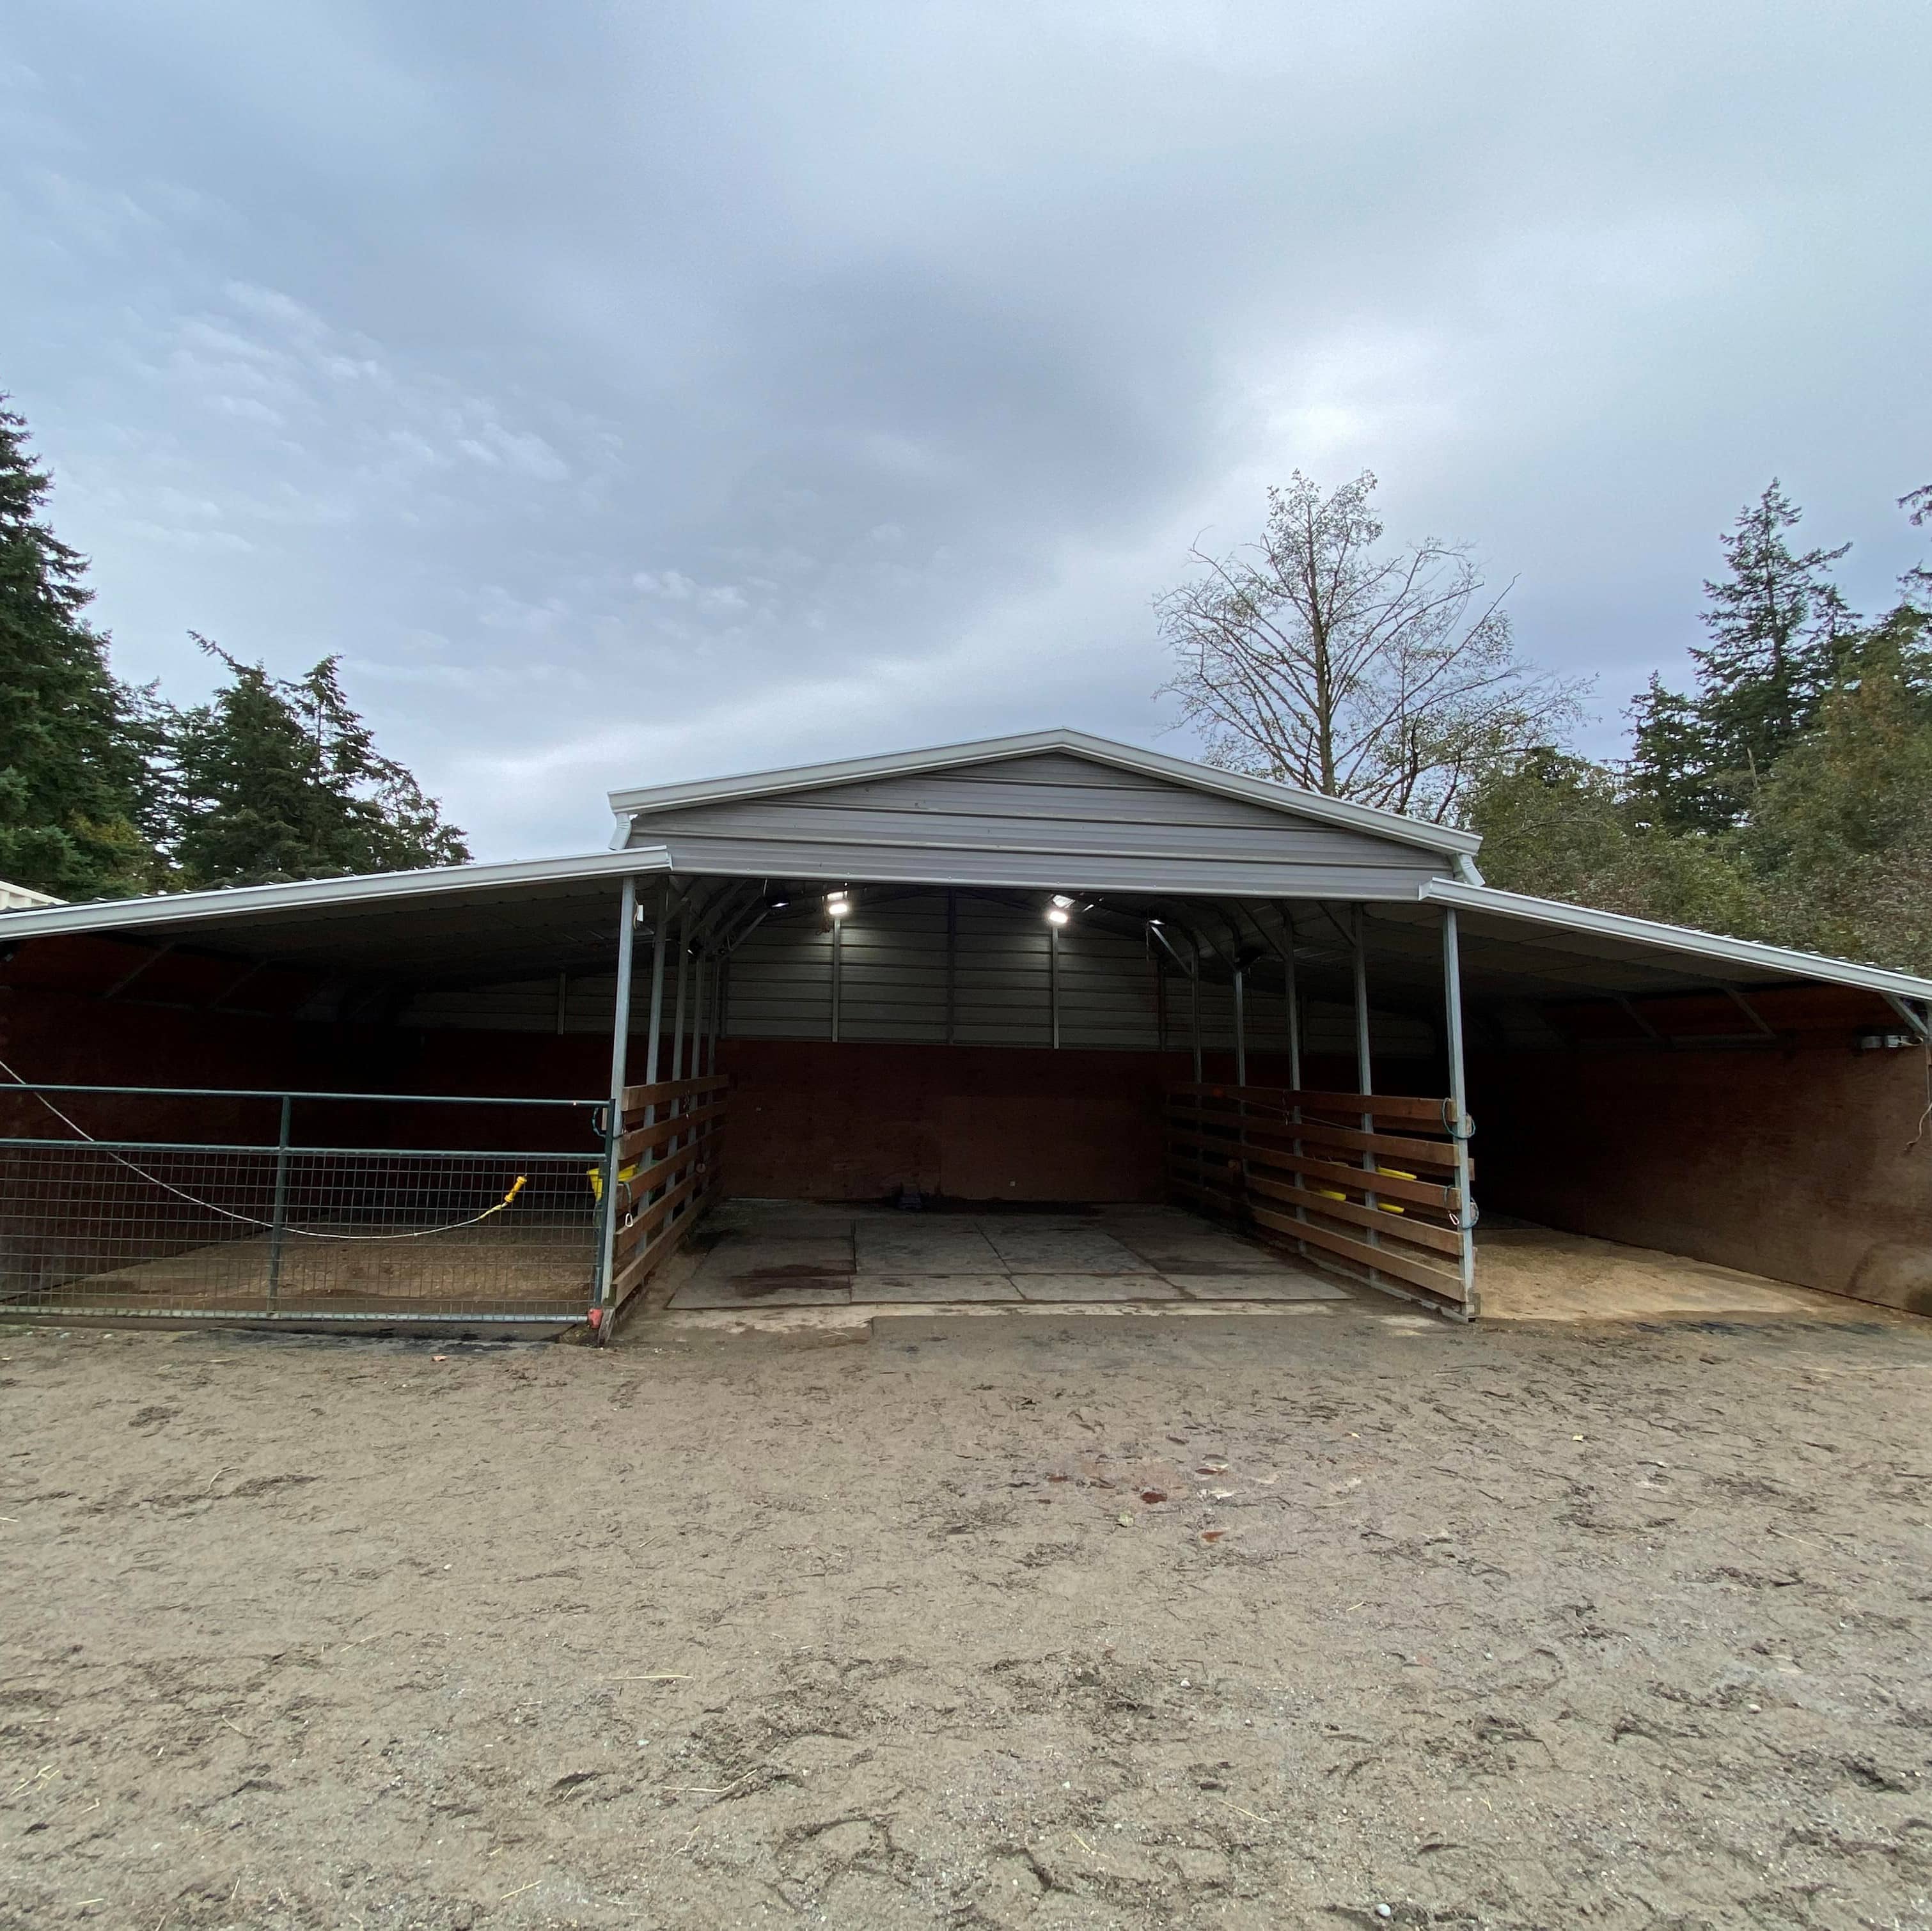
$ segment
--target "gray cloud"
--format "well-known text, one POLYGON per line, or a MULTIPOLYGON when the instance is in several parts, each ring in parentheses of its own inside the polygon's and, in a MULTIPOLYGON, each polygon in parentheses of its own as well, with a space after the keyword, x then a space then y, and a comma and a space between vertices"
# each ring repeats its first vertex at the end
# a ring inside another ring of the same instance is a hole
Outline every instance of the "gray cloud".
POLYGON ((1196 532, 1232 542, 1256 524, 1262 486, 1298 465, 1329 478, 1376 467, 1392 530, 1471 537, 1514 593, 1522 640, 1546 661, 1600 672, 1606 721, 1651 667, 1678 665, 1719 528, 1777 470, 1825 538, 1857 537, 1852 589, 1874 601, 1915 547, 1889 499, 1932 474, 1924 74, 1932 31, 1918 6, 1354 7, 774 4, 667 7, 28 0, 1 70, 0 241, 13 286, 1 372, 58 471, 60 527, 87 550, 124 673, 199 687, 189 625, 287 670, 339 649, 363 705, 491 856, 597 844, 603 787, 1066 721, 1148 742, 1162 730, 1149 597, 1178 575, 1196 532))

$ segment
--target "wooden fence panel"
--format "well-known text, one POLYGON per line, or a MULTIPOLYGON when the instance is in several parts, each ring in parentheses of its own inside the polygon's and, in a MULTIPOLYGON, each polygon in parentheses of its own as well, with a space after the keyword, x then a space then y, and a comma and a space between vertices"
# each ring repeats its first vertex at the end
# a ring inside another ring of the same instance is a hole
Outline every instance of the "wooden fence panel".
POLYGON ((606 1324, 683 1240, 721 1183, 724 1137, 729 1114, 728 1076, 714 1075, 627 1087, 618 1136, 619 1182, 607 1208, 617 1217, 613 1238, 611 1274, 602 1294, 601 1321, 606 1324))
POLYGON ((1359 1281, 1400 1291, 1457 1314, 1472 1309, 1474 1207, 1458 1177, 1470 1172, 1463 1141, 1472 1129, 1449 1100, 1405 1096, 1364 1096, 1190 1083, 1169 1090, 1167 1171, 1172 1190, 1202 1209, 1359 1281))

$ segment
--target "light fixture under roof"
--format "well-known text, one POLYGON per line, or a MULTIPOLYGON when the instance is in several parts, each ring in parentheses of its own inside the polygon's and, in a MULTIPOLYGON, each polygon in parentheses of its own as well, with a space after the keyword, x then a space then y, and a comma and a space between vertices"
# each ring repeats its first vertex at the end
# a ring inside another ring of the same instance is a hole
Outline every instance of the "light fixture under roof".
POLYGON ((1048 906, 1045 916, 1049 925, 1057 927, 1066 925, 1069 922, 1070 913, 1063 905, 1056 902, 1048 906))
POLYGON ((1052 895, 1051 902, 1053 905, 1064 910, 1072 907, 1075 902, 1073 898, 1068 895, 1057 893, 1052 895))

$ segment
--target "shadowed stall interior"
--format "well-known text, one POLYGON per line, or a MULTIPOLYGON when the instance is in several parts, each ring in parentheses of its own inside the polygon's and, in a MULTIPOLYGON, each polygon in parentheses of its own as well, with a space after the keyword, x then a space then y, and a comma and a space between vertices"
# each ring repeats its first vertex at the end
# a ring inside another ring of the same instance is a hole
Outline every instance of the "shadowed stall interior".
POLYGON ((1721 992, 1646 1002, 1640 1015, 1662 1038, 1646 1038, 1624 1011, 1609 1002, 1557 1003, 1548 1012, 1564 1036, 1532 1050, 1472 1051, 1471 1099, 1478 1128, 1478 1197, 1486 1212, 1680 1255, 1922 1314, 1932 1314, 1932 1070, 1924 1046, 1902 1042, 1898 1017, 1874 996, 1847 987, 1766 988, 1749 1000, 1768 1031, 1740 1030, 1739 1009, 1721 992))
MULTIPOLYGON (((736 1083, 729 1183, 737 1194, 842 1201, 876 1199, 907 1189, 964 1202, 1154 1201, 1166 1197, 1163 1098, 1170 1086, 1194 1077, 1195 985, 1125 909, 1072 900, 1063 923, 1048 922, 1054 902, 1036 895, 855 888, 835 919, 816 890, 778 907, 732 954, 721 1065, 736 1083)), ((1278 961, 1244 986, 1246 1063, 1250 1083, 1288 1083, 1286 997, 1278 961)), ((1210 1078, 1234 1077, 1232 982, 1203 973, 1198 1002, 1204 1073, 1210 1078)), ((1302 1013, 1312 1064, 1340 1071, 1349 1016, 1324 1003, 1302 1013)), ((1428 1055, 1433 1043, 1426 1030, 1384 1015, 1383 1046, 1428 1055)), ((1264 955, 1265 930, 1244 934, 1250 967, 1264 955)), ((1177 907, 1156 911, 1179 929, 1177 907)))

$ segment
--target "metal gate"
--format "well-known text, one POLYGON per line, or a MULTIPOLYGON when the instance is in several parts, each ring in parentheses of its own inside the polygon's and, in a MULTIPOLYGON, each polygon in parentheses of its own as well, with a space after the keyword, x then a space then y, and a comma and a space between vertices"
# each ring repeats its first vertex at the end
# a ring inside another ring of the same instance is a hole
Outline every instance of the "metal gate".
POLYGON ((583 1321, 598 1300, 604 1206, 598 1183, 609 1161, 608 1104, 594 1100, 70 1085, 20 1085, 0 1094, 0 1312, 345 1322, 583 1321))

